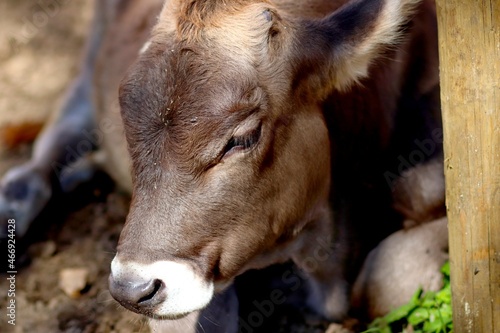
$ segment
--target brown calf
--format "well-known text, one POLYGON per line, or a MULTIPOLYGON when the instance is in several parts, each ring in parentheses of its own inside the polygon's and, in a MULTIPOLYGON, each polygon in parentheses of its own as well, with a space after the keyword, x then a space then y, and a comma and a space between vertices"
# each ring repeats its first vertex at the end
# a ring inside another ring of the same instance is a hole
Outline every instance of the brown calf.
MULTIPOLYGON (((366 251, 397 224, 397 218, 391 208, 389 186, 383 183, 383 170, 389 167, 396 122, 401 113, 415 111, 398 109, 404 103, 422 103, 431 98, 438 80, 433 72, 413 74, 410 65, 436 55, 423 48, 415 60, 412 47, 432 47, 428 41, 407 41, 404 48, 388 51, 383 65, 373 69, 370 78, 349 94, 336 94, 368 76, 369 66, 381 53, 401 39, 400 30, 415 7, 416 1, 355 1, 328 15, 339 3, 331 3, 331 8, 316 7, 302 16, 300 2, 295 9, 289 2, 235 1, 167 1, 143 53, 122 82, 120 90, 120 105, 132 164, 133 194, 131 207, 112 266, 110 289, 114 297, 128 308, 157 318, 176 318, 203 308, 210 302, 213 293, 224 289, 234 277, 251 268, 259 268, 291 258, 309 274, 311 285, 310 305, 329 319, 341 319, 348 311, 349 287, 366 251), (384 220, 376 226, 366 226, 370 215, 384 220), (361 233, 370 232, 371 241, 359 242, 361 233), (309 265, 311 258, 323 257, 321 265, 309 265), (322 253, 319 243, 327 243, 333 250, 322 253)), ((423 31, 413 31, 420 38, 423 31)))
MULTIPOLYGON (((328 319, 339 320, 347 315, 351 287, 368 252, 390 233, 400 228, 404 216, 394 209, 393 190, 413 199, 400 176, 409 168, 440 155, 439 141, 432 152, 417 154, 420 140, 432 140, 434 131, 440 129, 435 22, 432 1, 404 0, 305 1, 211 0, 140 0, 98 1, 98 17, 82 77, 71 96, 89 101, 92 90, 98 125, 87 119, 98 145, 107 152, 107 170, 123 188, 132 189, 132 204, 112 265, 110 292, 125 307, 156 319, 190 318, 210 304, 214 294, 226 291, 225 297, 232 301, 230 285, 236 276, 252 268, 259 268, 291 259, 304 270, 310 284, 309 305, 328 319), (120 79, 135 60, 118 90, 120 79)), ((63 149, 50 150, 51 144, 68 134, 76 145, 80 136, 62 130, 69 117, 64 117, 39 139, 36 157, 48 150, 52 153, 5 177, 3 189, 28 179, 32 195, 22 202, 42 207, 50 195, 47 179, 54 161, 64 161, 63 149)), ((407 216, 425 216, 427 209, 443 198, 438 196, 424 205, 407 204, 408 200, 396 200, 396 206, 407 216)), ((21 211, 18 220, 30 220, 32 216, 21 211)), ((221 331, 234 332, 234 321, 221 331)), ((7 196, 7 204, 19 199, 7 196)), ((442 179, 439 170, 434 178, 442 179)))

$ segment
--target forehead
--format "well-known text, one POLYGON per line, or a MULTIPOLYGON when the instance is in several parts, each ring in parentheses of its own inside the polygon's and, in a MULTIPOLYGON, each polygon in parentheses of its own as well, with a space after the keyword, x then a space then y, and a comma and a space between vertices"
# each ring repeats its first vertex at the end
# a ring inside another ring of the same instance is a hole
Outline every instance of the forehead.
POLYGON ((220 115, 239 108, 240 101, 250 105, 258 84, 258 66, 262 61, 262 56, 272 22, 266 4, 262 2, 213 0, 209 1, 185 1, 168 1, 160 16, 159 21, 152 34, 150 46, 138 61, 122 84, 120 96, 125 119, 134 127, 138 127, 141 122, 150 126, 175 125, 175 123, 186 123, 199 116, 207 116, 220 115), (139 121, 130 121, 132 118, 139 121))
POLYGON ((258 51, 262 49, 262 44, 267 42, 268 32, 272 25, 272 21, 267 1, 243 0, 190 0, 179 1, 173 0, 167 2, 161 14, 157 25, 154 31, 155 35, 173 35, 176 40, 203 47, 213 48, 231 54, 240 61, 252 61, 258 51))
POLYGON ((242 66, 229 55, 208 49, 194 48, 184 43, 163 43, 153 42, 147 52, 143 54, 140 60, 132 69, 121 85, 120 98, 123 118, 129 129, 129 134, 136 132, 140 136, 144 133, 169 131, 171 138, 179 137, 178 132, 190 127, 197 123, 215 122, 222 125, 242 109, 247 109, 256 105, 262 96, 262 92, 258 87, 257 75, 254 70, 249 69, 242 71, 242 66))
MULTIPOLYGON (((242 1, 237 11, 235 7, 213 9, 209 12, 200 13, 183 3, 185 14, 180 14, 180 9, 163 10, 159 23, 153 33, 150 45, 122 86, 126 94, 130 94, 134 90, 142 90, 142 104, 151 106, 158 114, 175 113, 172 111, 197 110, 224 111, 231 108, 240 99, 244 99, 256 88, 258 77, 258 68, 264 52, 264 46, 267 42, 267 34, 271 25, 267 8, 263 3, 249 3, 242 1), (172 15, 175 15, 176 24, 172 24, 173 20, 172 15)), ((192 2, 198 5, 204 1, 192 2)), ((213 5, 219 1, 209 2, 213 5)), ((204 7, 199 9, 209 10, 204 7)))
POLYGON ((241 100, 248 99, 257 86, 257 72, 250 64, 230 54, 209 48, 204 48, 183 43, 165 44, 160 43, 151 45, 151 52, 145 55, 144 60, 140 61, 137 67, 137 71, 141 77, 132 79, 137 89, 148 90, 145 94, 151 100, 157 100, 156 111, 172 121, 176 118, 182 119, 194 116, 215 116, 231 112, 241 100))

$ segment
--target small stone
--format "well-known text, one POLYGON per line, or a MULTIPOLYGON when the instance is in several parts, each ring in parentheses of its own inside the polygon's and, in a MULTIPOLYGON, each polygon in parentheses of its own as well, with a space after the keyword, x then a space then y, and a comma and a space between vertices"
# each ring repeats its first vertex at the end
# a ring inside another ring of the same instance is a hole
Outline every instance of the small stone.
POLYGON ((59 287, 64 291, 66 295, 72 298, 78 298, 81 296, 81 292, 86 288, 88 281, 89 271, 84 268, 73 268, 71 269, 64 269, 60 271, 59 278, 59 287))

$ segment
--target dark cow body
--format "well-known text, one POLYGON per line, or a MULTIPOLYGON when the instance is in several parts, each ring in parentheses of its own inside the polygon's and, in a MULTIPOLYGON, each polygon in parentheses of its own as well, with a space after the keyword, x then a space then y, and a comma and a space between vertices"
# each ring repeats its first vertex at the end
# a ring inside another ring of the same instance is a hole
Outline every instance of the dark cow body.
MULTIPOLYGON (((68 110, 87 105, 76 127, 93 133, 99 147, 106 152, 105 168, 122 187, 132 192, 131 209, 121 236, 110 279, 110 292, 123 306, 155 319, 185 319, 155 323, 162 330, 196 331, 196 322, 208 313, 234 317, 237 303, 231 284, 235 277, 252 268, 261 268, 292 259, 305 273, 308 289, 307 303, 317 312, 330 320, 342 320, 348 314, 351 291, 366 256, 379 242, 402 227, 405 218, 421 223, 443 215, 444 191, 441 163, 439 96, 435 15, 432 1, 357 0, 339 9, 346 1, 211 1, 111 0, 98 3, 96 24, 80 79, 67 105, 68 110), (212 302, 213 293, 223 295, 212 302)), ((59 140, 74 146, 82 136, 77 130, 68 140, 64 122, 76 123, 66 116, 42 134, 33 161, 4 178, 3 190, 26 182, 32 194, 23 201, 41 209, 49 197, 52 160, 64 163, 65 153, 61 145, 54 151, 51 145, 59 140), (36 159, 48 150, 50 159, 36 159), (29 181, 34 177, 45 181, 29 181)), ((216 332, 235 332, 235 319, 212 329, 216 332)), ((27 224, 34 217, 19 210, 19 219, 27 224)), ((365 273, 357 291, 371 282, 365 273)), ((372 303, 361 294, 355 302, 372 303)), ((13 202, 7 195, 3 197, 5 207, 13 202)))
MULTIPOLYGON (((435 159, 440 159, 442 142, 434 140, 433 131, 441 132, 441 125, 439 103, 439 82, 437 70, 437 36, 431 2, 423 4, 420 12, 406 28, 408 34, 397 50, 387 50, 371 68, 369 77, 346 92, 335 92, 328 98, 323 107, 331 143, 332 183, 331 201, 336 215, 334 219, 339 229, 356 234, 355 238, 361 239, 359 251, 361 258, 383 238, 400 228, 403 220, 410 217, 412 208, 405 205, 406 209, 395 210, 393 205, 401 199, 392 195, 399 188, 395 178, 401 171, 435 159), (430 140, 435 143, 435 149, 427 154, 421 154, 414 160, 412 154, 422 149, 415 145, 415 141, 430 140), (402 159, 409 163, 401 167, 402 159)), ((429 208, 419 208, 420 221, 428 219, 431 212, 429 208)), ((348 243, 350 237, 340 237, 355 254, 355 249, 348 243)), ((413 188, 405 190, 410 196, 419 190, 413 188)), ((444 207, 444 203, 438 200, 439 207, 444 207)), ((442 190, 437 194, 444 198, 442 190)), ((352 271, 357 272, 356 263, 352 271)), ((357 260, 347 260, 352 264, 357 260)))

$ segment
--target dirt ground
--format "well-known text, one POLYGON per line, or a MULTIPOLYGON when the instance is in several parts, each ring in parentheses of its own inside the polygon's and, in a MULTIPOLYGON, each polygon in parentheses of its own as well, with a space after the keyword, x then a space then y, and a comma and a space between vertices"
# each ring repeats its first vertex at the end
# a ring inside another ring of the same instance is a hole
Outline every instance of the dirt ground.
MULTIPOLYGON (((8 325, 6 316, 9 284, 4 274, 0 280, 0 332, 35 333, 66 332, 70 333, 113 332, 129 333, 134 332, 149 332, 149 328, 141 317, 123 309, 113 301, 107 289, 109 266, 128 207, 128 198, 125 194, 114 191, 112 182, 102 174, 94 183, 80 189, 73 194, 58 197, 37 221, 28 238, 30 246, 17 243, 17 264, 22 267, 16 276, 16 326, 8 325), (59 286, 61 272, 74 268, 83 268, 87 273, 86 285, 80 295, 69 297, 59 286)), ((78 62, 91 14, 92 1, 74 0, 1 0, 0 5, 0 127, 20 124, 27 121, 45 122, 58 106, 63 92, 78 69, 78 62)), ((301 312, 289 312, 285 307, 281 316, 260 332, 341 332, 336 327, 331 326, 312 315, 305 315, 301 312)), ((21 163, 27 159, 31 150, 31 144, 24 144, 11 150, 0 143, 0 176, 10 167, 21 163)))
MULTIPOLYGON (((37 221, 37 227, 29 236, 30 247, 17 243, 18 265, 22 266, 16 277, 16 327, 7 323, 6 311, 8 283, 4 275, 0 281, 0 332, 31 333, 70 332, 148 332, 147 324, 141 318, 121 308, 113 301, 107 290, 107 276, 109 272, 109 265, 128 206, 128 196, 112 192, 112 185, 108 179, 105 186, 90 186, 69 197, 60 197, 37 221), (88 271, 87 285, 80 296, 73 298, 68 296, 59 288, 60 272, 73 268, 82 268, 88 271)), ((57 109, 64 91, 77 71, 81 51, 91 16, 92 1, 76 0, 3 0, 0 4, 0 128, 30 122, 45 122, 57 109)), ((13 150, 9 150, 0 144, 0 176, 11 166, 21 163, 29 156, 31 148, 29 144, 22 145, 13 150)))

